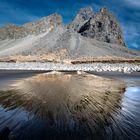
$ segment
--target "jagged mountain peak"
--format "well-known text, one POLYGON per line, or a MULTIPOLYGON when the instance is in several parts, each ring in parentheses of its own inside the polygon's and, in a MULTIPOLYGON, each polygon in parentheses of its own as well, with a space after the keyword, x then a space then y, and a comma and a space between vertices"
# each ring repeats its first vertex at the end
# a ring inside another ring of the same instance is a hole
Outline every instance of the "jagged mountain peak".
POLYGON ((108 13, 109 11, 107 7, 102 7, 100 10, 101 13, 108 13))
POLYGON ((76 31, 82 35, 83 36, 97 39, 97 40, 109 43, 112 43, 125 46, 125 43, 123 39, 123 34, 120 26, 117 20, 113 14, 105 7, 104 7, 100 9, 100 11, 94 14, 93 13, 91 9, 92 8, 88 8, 88 10, 85 8, 84 10, 80 10, 76 17, 73 21, 68 27, 76 31), (81 18, 82 16, 80 15, 86 15, 84 11, 91 11, 87 14, 87 18, 81 18))
MULTIPOLYGON (((123 36, 121 28, 118 22, 111 12, 105 7, 101 8, 101 10, 99 12, 95 13, 93 12, 92 7, 87 7, 85 8, 81 8, 72 22, 72 23, 67 26, 71 31, 75 31, 85 37, 93 38, 103 42, 111 43, 125 46, 125 43, 123 39, 123 36)), ((62 26, 62 19, 61 15, 60 15, 56 13, 53 14, 48 16, 32 22, 24 24, 25 25, 19 26, 11 24, 4 27, 0 28, 0 40, 9 39, 16 39, 25 37, 29 35, 37 35, 55 29, 59 26, 62 26)))
POLYGON ((22 26, 28 26, 29 24, 33 25, 37 23, 44 22, 42 23, 46 23, 50 21, 50 23, 57 24, 61 24, 62 22, 62 16, 61 15, 57 13, 54 13, 48 16, 43 17, 38 20, 28 23, 27 23, 22 26))
POLYGON ((76 31, 78 30, 76 29, 80 29, 78 28, 82 25, 80 24, 84 24, 82 23, 88 20, 93 16, 94 16, 93 10, 92 7, 88 6, 90 7, 82 8, 81 8, 74 19, 71 24, 68 25, 68 28, 72 29, 76 31))
POLYGON ((78 16, 82 19, 86 20, 90 18, 90 17, 94 15, 93 12, 93 11, 92 7, 88 6, 90 7, 81 8, 78 13, 76 17, 78 17, 78 16))
POLYGON ((13 24, 9 24, 1 28, 0 29, 0 40, 9 39, 16 39, 25 37, 29 35, 37 35, 41 33, 47 32, 48 30, 52 30, 57 27, 62 25, 62 19, 61 15, 60 15, 56 13, 55 13, 53 14, 52 14, 48 16, 42 18, 38 20, 31 22, 18 26, 13 24))
POLYGON ((4 27, 0 28, 0 57, 14 56, 15 58, 18 56, 37 56, 38 59, 40 56, 45 55, 45 58, 53 60, 56 59, 71 59, 91 57, 106 56, 133 57, 138 55, 134 52, 130 53, 126 47, 122 46, 124 42, 123 39, 121 30, 119 25, 114 17, 110 12, 103 9, 98 12, 94 14, 91 8, 82 8, 78 13, 73 21, 70 25, 68 30, 62 23, 62 17, 58 14, 53 14, 49 16, 41 18, 41 19, 19 26, 11 24, 4 27))

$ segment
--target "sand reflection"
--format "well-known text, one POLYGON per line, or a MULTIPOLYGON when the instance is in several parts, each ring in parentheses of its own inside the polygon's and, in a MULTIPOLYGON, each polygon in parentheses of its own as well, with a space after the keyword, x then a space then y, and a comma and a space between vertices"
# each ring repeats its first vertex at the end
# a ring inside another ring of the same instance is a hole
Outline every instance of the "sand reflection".
POLYGON ((91 140, 95 133, 100 133, 106 127, 110 125, 114 117, 120 110, 122 102, 121 100, 125 89, 125 86, 123 82, 91 75, 86 74, 80 75, 75 74, 59 73, 49 73, 47 74, 42 74, 16 82, 9 91, 0 91, 0 101, 2 105, 10 110, 14 109, 18 107, 22 107, 36 117, 42 120, 47 120, 47 129, 52 129, 52 131, 55 129, 59 130, 59 134, 63 133, 65 130, 65 134, 67 134, 67 131, 72 134, 74 130, 74 133, 79 132, 79 138, 84 136, 88 136, 91 140))

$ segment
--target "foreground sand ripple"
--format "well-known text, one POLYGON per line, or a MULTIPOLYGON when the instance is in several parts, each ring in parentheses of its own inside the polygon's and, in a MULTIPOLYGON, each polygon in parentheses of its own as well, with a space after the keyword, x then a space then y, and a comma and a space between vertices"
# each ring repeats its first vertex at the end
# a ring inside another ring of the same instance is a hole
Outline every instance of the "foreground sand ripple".
MULTIPOLYGON (((50 129, 52 131, 57 130, 60 135, 62 132, 73 133, 74 132, 76 137, 77 131, 79 136, 89 136, 91 138, 95 133, 99 132, 104 129, 111 124, 114 118, 120 110, 122 101, 121 101, 125 88, 125 84, 121 81, 117 81, 113 79, 109 79, 87 74, 86 73, 81 75, 64 73, 49 73, 47 74, 42 74, 29 78, 23 79, 22 81, 18 81, 12 85, 12 88, 7 91, 0 91, 0 101, 2 105, 10 110, 12 110, 18 107, 22 108, 28 112, 33 118, 38 118, 38 119, 47 121, 47 129, 50 129)), ((28 124, 31 128, 33 124, 28 124)), ((17 111, 15 114, 19 112, 17 111)), ((11 128, 13 127, 11 124, 11 128)))

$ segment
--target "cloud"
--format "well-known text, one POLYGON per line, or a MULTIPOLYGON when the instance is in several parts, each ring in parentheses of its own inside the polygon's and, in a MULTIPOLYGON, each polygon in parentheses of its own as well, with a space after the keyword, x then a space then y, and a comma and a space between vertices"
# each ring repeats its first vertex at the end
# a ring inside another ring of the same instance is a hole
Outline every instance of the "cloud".
POLYGON ((139 45, 135 43, 133 43, 132 46, 137 49, 139 48, 139 45))
POLYGON ((138 7, 140 7, 140 0, 125 0, 125 3, 131 6, 138 7))

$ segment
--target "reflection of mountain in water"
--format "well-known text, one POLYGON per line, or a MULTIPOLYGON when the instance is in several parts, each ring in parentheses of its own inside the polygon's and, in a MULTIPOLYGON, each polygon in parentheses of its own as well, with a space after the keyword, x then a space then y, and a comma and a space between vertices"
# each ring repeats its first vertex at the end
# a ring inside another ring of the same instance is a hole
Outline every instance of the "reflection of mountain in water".
POLYGON ((103 78, 91 75, 87 75, 65 74, 63 73, 55 74, 49 73, 51 74, 44 74, 29 78, 22 81, 18 81, 13 87, 13 88, 7 91, 0 91, 0 102, 2 106, 0 112, 3 112, 3 115, 0 114, 0 121, 1 127, 4 127, 5 125, 11 129, 10 138, 16 140, 21 139, 41 139, 50 138, 54 139, 58 138, 69 139, 88 139, 99 138, 103 139, 105 136, 105 131, 112 123, 117 114, 120 112, 121 106, 121 101, 125 88, 123 82, 117 81, 111 79, 103 78), (6 112, 9 117, 6 117, 6 112))

